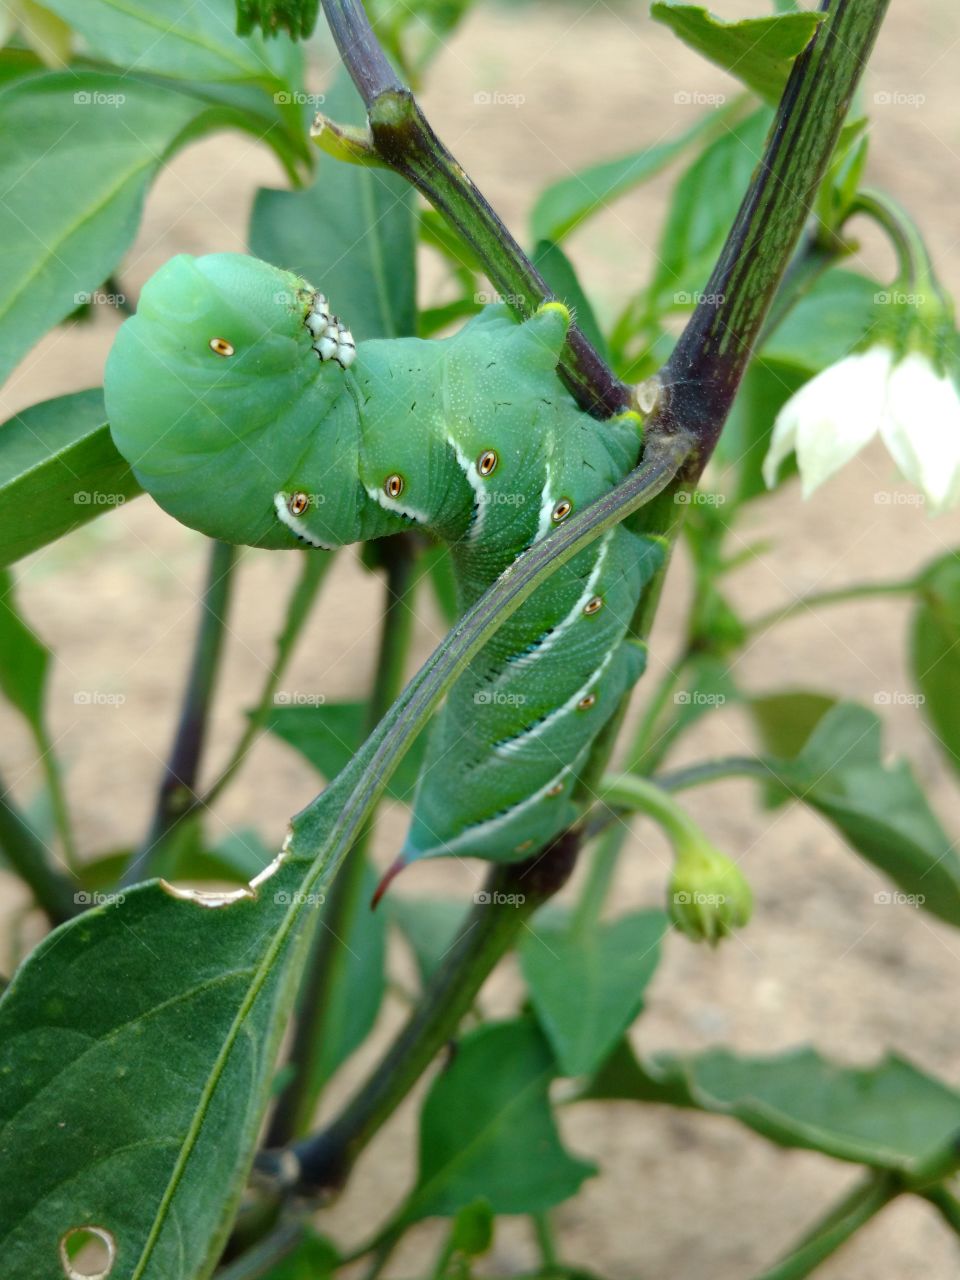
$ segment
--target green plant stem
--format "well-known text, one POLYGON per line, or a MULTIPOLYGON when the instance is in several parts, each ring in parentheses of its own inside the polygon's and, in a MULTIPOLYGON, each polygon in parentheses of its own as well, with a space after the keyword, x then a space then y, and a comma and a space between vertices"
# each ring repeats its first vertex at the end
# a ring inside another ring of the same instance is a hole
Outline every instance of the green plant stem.
POLYGON ((811 42, 794 64, 761 158, 706 288, 660 376, 663 390, 652 418, 655 427, 679 423, 696 430, 702 458, 691 467, 691 479, 698 477, 714 447, 745 370, 755 350, 765 319, 798 243, 890 0, 834 0, 811 42))
POLYGON ((542 1266, 548 1270, 555 1268, 560 1264, 548 1211, 531 1215, 542 1266))
POLYGON ((146 839, 125 870, 121 883, 127 885, 149 877, 162 855, 165 842, 186 813, 194 808, 197 781, 220 662, 236 552, 235 547, 214 541, 210 547, 207 577, 201 604, 201 613, 191 665, 173 745, 160 783, 154 813, 146 839))
POLYGON ((874 1174, 857 1186, 843 1201, 830 1211, 794 1251, 771 1269, 763 1273, 757 1280, 802 1280, 844 1244, 899 1193, 900 1188, 892 1175, 874 1174))
POLYGON ((214 1280, 258 1280, 269 1273, 300 1245, 305 1236, 305 1226, 302 1220, 292 1218, 281 1223, 237 1259, 216 1271, 214 1280))
POLYGON ((577 838, 569 834, 556 842, 551 851, 528 862, 493 868, 486 886, 491 901, 474 904, 443 967, 434 972, 416 1009, 373 1072, 329 1128, 294 1146, 300 1174, 296 1190, 312 1193, 335 1193, 342 1188, 357 1156, 401 1102, 446 1042, 451 1040, 491 970, 512 945, 526 921, 561 886, 572 867, 577 838), (495 899, 498 894, 523 897, 523 903, 503 908, 495 899))
POLYGON ((80 865, 59 761, 45 726, 42 722, 32 726, 35 742, 50 798, 56 830, 60 840, 64 862, 72 874, 78 875, 80 865))
MULTIPOLYGON (((409 181, 447 220, 474 251, 493 286, 522 318, 530 317, 543 302, 553 296, 549 286, 474 183, 432 130, 408 87, 400 82, 384 53, 358 0, 322 0, 324 11, 342 59, 366 105, 373 144, 380 161, 409 181)), ((576 323, 570 327, 558 371, 581 406, 599 418, 608 417, 630 405, 630 393, 607 366, 576 323)))
POLYGON ((937 1209, 946 1223, 960 1237, 960 1200, 944 1186, 939 1186, 928 1190, 922 1193, 923 1198, 937 1209))
POLYGON ((334 558, 331 553, 303 550, 301 573, 288 602, 284 622, 276 640, 275 655, 254 710, 226 765, 207 791, 196 799, 192 808, 208 808, 214 803, 240 770, 252 746, 263 731, 274 705, 274 699, 301 632, 308 618, 334 558))
MULTIPOLYGON (((282 1147, 303 1134, 317 1105, 318 1062, 329 1028, 332 999, 337 978, 342 975, 352 921, 357 911, 370 909, 362 899, 366 854, 375 821, 372 814, 331 884, 318 925, 296 1023, 290 1059, 295 1072, 279 1099, 268 1131, 267 1146, 282 1147)), ((372 732, 402 689, 414 615, 410 602, 414 587, 415 549, 409 534, 399 534, 378 544, 379 556, 386 570, 385 599, 373 687, 367 713, 367 732, 372 732)))
POLYGON ((787 605, 759 616, 748 624, 749 634, 753 636, 773 626, 826 605, 841 604, 853 601, 896 596, 910 595, 920 590, 923 584, 921 578, 914 576, 909 578, 883 582, 863 583, 802 596, 787 605))
POLYGON ((36 902, 55 925, 78 913, 72 883, 51 863, 47 850, 34 833, 0 780, 0 847, 11 867, 30 889, 36 902))
POLYGON ((656 774, 653 780, 662 790, 670 792, 682 790, 726 779, 744 777, 764 781, 777 781, 776 764, 759 757, 729 756, 705 761, 656 774))
POLYGON ((682 847, 690 842, 697 844, 703 839, 699 826, 672 800, 668 791, 655 782, 633 774, 609 775, 604 778, 601 800, 608 805, 644 814, 658 823, 675 846, 682 847))
POLYGON ((940 295, 929 253, 923 240, 911 218, 892 197, 881 191, 865 190, 859 192, 851 204, 848 217, 861 214, 870 218, 883 230, 892 243, 898 262, 898 282, 902 282, 912 291, 934 290, 940 295))

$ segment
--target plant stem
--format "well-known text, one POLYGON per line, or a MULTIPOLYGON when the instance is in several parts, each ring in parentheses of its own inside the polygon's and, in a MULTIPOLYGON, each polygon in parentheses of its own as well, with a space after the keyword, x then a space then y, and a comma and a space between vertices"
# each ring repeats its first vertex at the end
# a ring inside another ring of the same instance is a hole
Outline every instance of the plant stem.
POLYGON ((489 901, 477 902, 465 921, 443 967, 434 972, 415 1011, 362 1087, 328 1128, 292 1148, 299 1164, 298 1192, 334 1194, 342 1188, 358 1155, 411 1089, 445 1043, 453 1037, 489 973, 513 943, 526 921, 565 881, 573 866, 578 840, 568 832, 545 853, 527 862, 494 867, 486 885, 489 901), (522 897, 520 905, 506 907, 496 901, 499 894, 522 897))
POLYGON ((812 1273, 824 1260, 835 1252, 898 1194, 900 1189, 895 1179, 887 1174, 874 1174, 861 1183, 839 1204, 831 1210, 791 1254, 761 1276, 758 1280, 801 1280, 812 1273))
POLYGON ((777 781, 777 775, 774 764, 759 757, 731 756, 705 761, 655 775, 653 780, 663 791, 677 791, 729 778, 746 777, 762 781, 777 781))
MULTIPOLYGON (((325 15, 343 61, 366 105, 374 149, 383 163, 409 181, 454 227, 476 254, 493 286, 522 318, 527 318, 553 294, 546 282, 476 186, 433 131, 409 89, 401 83, 387 59, 358 0, 323 0, 325 15)), ((570 327, 558 370, 581 407, 600 418, 608 417, 630 405, 630 390, 617 379, 576 324, 570 327)))
POLYGON ((758 166, 707 286, 661 375, 663 391, 654 414, 656 425, 678 423, 696 432, 703 456, 692 468, 692 479, 698 476, 713 449, 776 292, 792 258, 886 10, 889 0, 835 0, 805 51, 796 59, 758 166))
MULTIPOLYGON (((332 996, 346 960, 347 941, 356 912, 370 908, 362 899, 366 851, 375 821, 371 816, 332 883, 318 924, 289 1058, 295 1073, 279 1098, 268 1133, 267 1146, 280 1148, 303 1134, 308 1126, 317 1102, 318 1061, 329 1030, 332 996)), ((415 550, 409 536, 401 533, 378 544, 381 563, 386 567, 385 599, 373 687, 367 713, 367 732, 372 732, 401 690, 414 615, 409 602, 414 585, 415 550)))
POLYGON ((541 1263, 544 1269, 549 1270, 558 1266, 559 1260, 548 1211, 530 1215, 532 1221, 540 1254, 541 1263))
POLYGON ((236 1260, 216 1271, 214 1280, 256 1280, 271 1273, 276 1266, 298 1247, 305 1235, 305 1226, 302 1220, 292 1218, 282 1222, 236 1260))
POLYGON ((922 587, 922 579, 916 576, 910 578, 885 582, 865 583, 810 594, 800 597, 789 604, 760 616, 749 623, 749 635, 754 635, 795 616, 823 606, 859 600, 912 594, 922 587))
POLYGON ((702 839, 702 834, 698 825, 671 798, 667 790, 654 781, 633 774, 610 775, 604 778, 601 800, 609 805, 641 813, 657 822, 667 835, 673 845, 679 848, 690 842, 697 845, 702 839))
POLYGON ((43 721, 32 726, 35 742, 50 798, 55 824, 62 848, 64 861, 72 874, 78 875, 80 865, 65 791, 60 763, 43 721))
POLYGON ((201 604, 201 615, 179 720, 171 750, 159 787, 155 809, 147 837, 126 868, 121 883, 127 885, 148 877, 162 854, 164 845, 178 823, 195 807, 197 779, 220 662, 236 549, 224 543, 214 542, 210 548, 207 577, 201 604))
POLYGON ((253 744, 262 732, 272 710, 276 693, 288 666, 297 640, 309 616, 319 591, 333 562, 333 556, 326 552, 302 551, 302 563, 301 574, 288 602, 283 626, 276 640, 276 652, 255 708, 227 764, 208 790, 194 801, 193 808, 209 808, 229 784, 242 766, 253 744))
POLYGON ((938 1210, 946 1223, 956 1234, 960 1236, 960 1201, 945 1186, 938 1186, 922 1193, 923 1197, 938 1210))
POLYGON ((72 883, 50 862, 47 849, 34 833, 0 780, 0 846, 11 867, 30 889, 36 902, 55 925, 78 913, 72 883))

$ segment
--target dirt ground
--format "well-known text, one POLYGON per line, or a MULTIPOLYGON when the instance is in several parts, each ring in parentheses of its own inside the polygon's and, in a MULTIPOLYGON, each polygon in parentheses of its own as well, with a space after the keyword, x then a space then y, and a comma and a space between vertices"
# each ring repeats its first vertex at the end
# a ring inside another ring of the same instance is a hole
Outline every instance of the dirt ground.
MULTIPOLYGON (((956 1083, 960 1078, 957 1008, 960 942, 953 931, 909 907, 874 903, 883 881, 814 816, 796 807, 761 814, 746 783, 725 783, 689 796, 690 805, 719 845, 741 859, 757 895, 755 920, 743 935, 711 953, 672 936, 633 1039, 640 1051, 693 1050, 720 1043, 754 1054, 809 1042, 843 1061, 868 1062, 890 1049, 956 1083)), ((142 498, 21 565, 22 596, 32 622, 57 653, 50 712, 83 848, 91 854, 126 846, 141 836, 162 757, 172 731, 203 569, 202 542, 142 498), (123 705, 76 705, 77 691, 122 693, 123 705)), ((437 130, 512 226, 521 231, 539 185, 583 164, 673 134, 690 122, 692 109, 675 100, 684 91, 731 94, 734 82, 689 53, 633 3, 611 8, 601 3, 483 9, 443 51, 422 101, 437 130), (520 105, 474 103, 482 89, 524 98, 520 105)), ((615 1280, 743 1280, 763 1269, 858 1176, 856 1170, 810 1153, 784 1153, 723 1119, 608 1103, 565 1112, 563 1126, 570 1148, 602 1163, 602 1174, 556 1214, 564 1258, 615 1280)), ((960 543, 960 514, 933 520, 906 502, 877 503, 876 492, 896 490, 893 466, 876 446, 806 505, 793 486, 781 501, 755 503, 740 536, 769 547, 736 577, 736 600, 753 615, 813 590, 902 574, 960 543)), ((960 166, 960 115, 953 109, 960 17, 950 0, 895 3, 865 83, 875 120, 870 175, 909 203, 927 232, 948 287, 960 290, 960 251, 955 214, 960 166)), ((750 690, 811 686, 873 704, 877 694, 910 692, 904 649, 907 609, 888 601, 805 615, 756 642, 738 665, 737 677, 750 690)), ((229 136, 196 145, 179 158, 154 189, 125 278, 134 291, 172 252, 241 249, 254 188, 282 183, 276 163, 250 140, 229 136)), ((369 683, 377 620, 377 584, 344 554, 299 649, 287 688, 358 697, 369 683)), ((247 551, 243 558, 210 754, 210 774, 225 759, 266 670, 293 563, 277 554, 247 551)), ((819 1273, 826 1280, 952 1279, 960 1274, 957 1245, 924 1202, 903 1200, 889 1209, 819 1273)), ((572 238, 570 252, 607 319, 648 274, 670 176, 643 187, 572 238)), ((315 778, 286 747, 265 740, 209 825, 211 838, 252 825, 271 846, 282 837, 286 817, 314 794, 315 778)), ((31 353, 3 392, 3 416, 35 400, 97 383, 116 321, 101 313, 92 326, 59 330, 31 353)), ((356 1242, 403 1192, 414 1167, 415 1107, 407 1105, 361 1161, 352 1188, 326 1220, 339 1238, 356 1242)), ((893 699, 883 710, 890 751, 909 755, 947 825, 957 828, 956 791, 914 709, 893 699)), ((668 854, 655 829, 638 824, 616 886, 616 910, 662 901, 668 854)), ((686 566, 677 561, 653 639, 649 688, 676 652, 687 587, 686 566)), ((750 731, 739 711, 723 709, 676 755, 678 761, 749 748, 750 731)), ((41 782, 25 737, 4 711, 0 767, 26 800, 41 782)), ((482 869, 458 864, 413 869, 397 891, 472 894, 482 869)), ((490 1264, 502 1272, 530 1267, 535 1259, 525 1222, 501 1229, 490 1264)), ((414 1274, 433 1253, 434 1226, 415 1232, 388 1274, 414 1274)), ((486 1009, 509 1013, 519 988, 508 964, 483 993, 486 1009)), ((389 811, 379 828, 377 856, 384 866, 395 848, 403 816, 389 811)), ((368 1046, 336 1083, 326 1106, 333 1108, 372 1061, 368 1046)), ((422 659, 443 632, 435 615, 418 618, 416 657, 422 659)), ((881 247, 868 240, 862 260, 882 272, 891 266, 881 247)), ((739 2, 714 6, 727 17, 764 8, 739 2)), ((393 1004, 383 1016, 378 1045, 401 1016, 393 1004)), ((11 914, 21 891, 3 882, 11 914)), ((421 287, 429 299, 437 279, 427 270, 421 287)))

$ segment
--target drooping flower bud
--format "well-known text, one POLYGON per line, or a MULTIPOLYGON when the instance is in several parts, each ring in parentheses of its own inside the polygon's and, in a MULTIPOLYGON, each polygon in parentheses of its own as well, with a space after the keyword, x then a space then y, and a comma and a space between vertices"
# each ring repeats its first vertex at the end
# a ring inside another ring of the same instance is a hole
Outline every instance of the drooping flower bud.
POLYGON ((674 924, 691 939, 715 945, 735 929, 746 924, 752 912, 753 898, 749 883, 734 861, 704 840, 695 842, 686 840, 678 849, 668 892, 668 912, 674 924))

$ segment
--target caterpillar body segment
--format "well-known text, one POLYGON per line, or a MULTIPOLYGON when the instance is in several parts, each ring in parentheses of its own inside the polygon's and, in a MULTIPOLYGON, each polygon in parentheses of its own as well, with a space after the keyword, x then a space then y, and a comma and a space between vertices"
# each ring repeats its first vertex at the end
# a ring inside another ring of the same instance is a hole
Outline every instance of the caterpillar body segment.
MULTIPOLYGON (((488 306, 449 339, 356 340, 325 297, 302 279, 244 255, 220 254, 198 259, 175 257, 147 283, 137 315, 123 324, 108 362, 105 399, 114 439, 145 489, 175 518, 220 540, 276 548, 305 544, 328 549, 417 526, 449 545, 464 610, 528 547, 617 484, 638 461, 641 419, 631 412, 600 425, 577 407, 555 373, 570 315, 560 303, 548 303, 522 324, 503 306, 488 306)), ((660 542, 621 524, 564 564, 522 605, 460 675, 437 718, 421 774, 402 860, 449 854, 507 861, 522 858, 568 827, 579 811, 573 797, 580 769, 597 735, 643 670, 646 651, 627 634, 639 596, 663 560, 660 542)))

